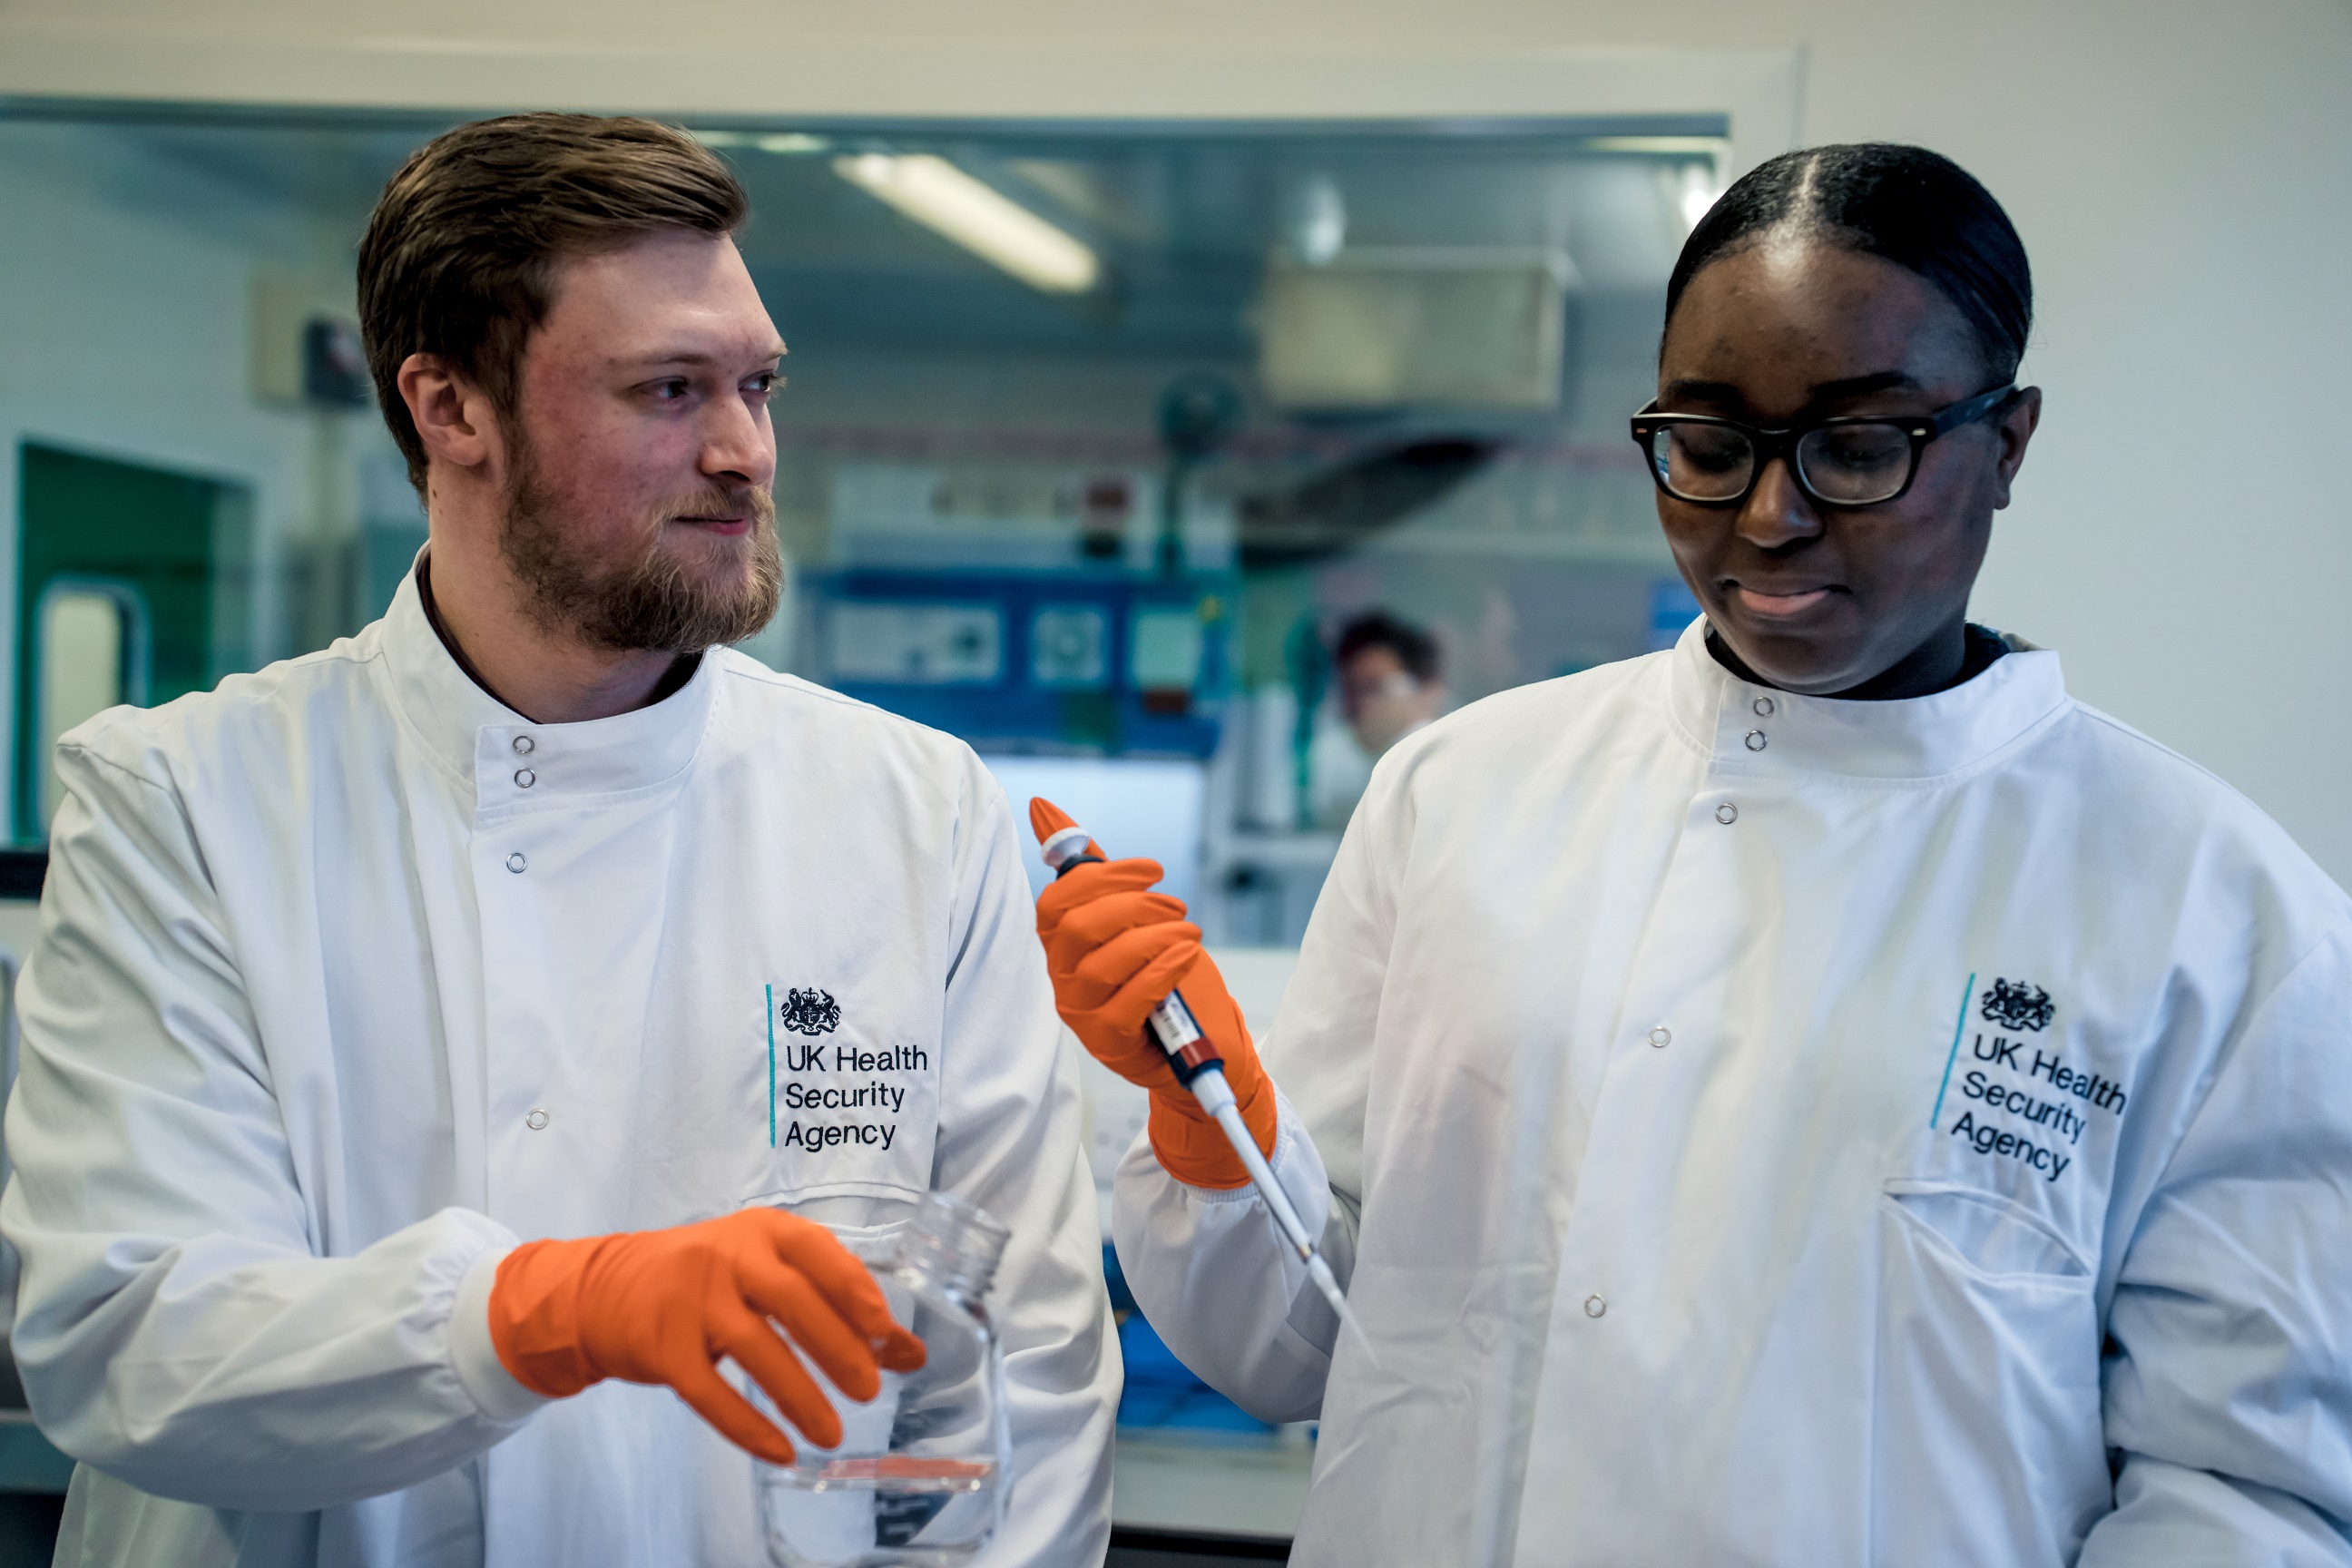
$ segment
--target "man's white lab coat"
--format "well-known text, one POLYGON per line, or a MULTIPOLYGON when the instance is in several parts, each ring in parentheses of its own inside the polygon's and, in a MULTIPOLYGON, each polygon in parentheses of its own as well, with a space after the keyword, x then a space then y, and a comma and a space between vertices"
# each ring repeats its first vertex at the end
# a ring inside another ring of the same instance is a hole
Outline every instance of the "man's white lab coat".
POLYGON ((1079 1139, 1075 1067, 1055 1016, 1003 792, 961 742, 719 651, 667 700, 593 723, 532 725, 465 677, 428 625, 412 576, 383 621, 331 648, 147 712, 116 709, 68 735, 40 936, 22 986, 23 1069, 5 1129, 16 1166, 0 1221, 24 1259, 14 1346, 40 1426, 78 1459, 60 1561, 89 1564, 745 1565, 762 1563, 752 1465, 666 1389, 611 1382, 551 1405, 509 1379, 488 1345, 484 1306, 495 1262, 519 1240, 674 1226, 761 1202, 854 1228, 935 1187, 972 1200, 1013 1229, 997 1286, 1016 1456, 1009 1525, 988 1562, 1093 1563, 1108 1531, 1108 1442, 1119 1376, 1079 1139))
POLYGON ((2352 905, 2271 822, 2212 776, 2065 695, 2054 654, 2014 652, 1955 690, 1896 703, 1801 699, 1742 683, 1709 657, 1697 626, 1671 652, 1501 694, 1441 721, 1385 758, 1346 836, 1265 1053, 1286 1099, 1275 1163, 1308 1222, 1353 1261, 1350 1294, 1378 1355, 1342 1337, 1253 1196, 1181 1187, 1139 1144, 1121 1167, 1114 1224, 1126 1276, 1152 1322, 1186 1363, 1258 1414, 1324 1423, 1296 1564, 2347 1564, 2352 1505, 2352 905))

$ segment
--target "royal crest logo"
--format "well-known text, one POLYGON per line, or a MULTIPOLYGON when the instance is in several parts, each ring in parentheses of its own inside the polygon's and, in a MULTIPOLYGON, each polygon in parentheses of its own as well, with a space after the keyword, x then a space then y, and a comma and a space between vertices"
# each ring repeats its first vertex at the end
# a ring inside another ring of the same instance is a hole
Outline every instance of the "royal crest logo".
POLYGON ((1992 988, 1982 996, 1981 1016, 1987 1021, 2011 1029, 2039 1031, 2047 1027, 2054 1016, 2055 1005, 2044 989, 2028 983, 1996 979, 1992 988))
POLYGON ((786 1030, 814 1037, 831 1032, 839 1026, 842 1009, 829 993, 814 988, 805 989, 793 988, 788 991, 786 998, 779 1008, 779 1022, 786 1030))

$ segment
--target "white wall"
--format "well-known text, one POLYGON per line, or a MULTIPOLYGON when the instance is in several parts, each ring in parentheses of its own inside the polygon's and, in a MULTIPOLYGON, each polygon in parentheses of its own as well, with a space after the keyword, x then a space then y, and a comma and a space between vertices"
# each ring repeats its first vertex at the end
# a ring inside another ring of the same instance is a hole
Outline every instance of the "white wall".
MULTIPOLYGON (((286 542, 335 523, 320 512, 348 512, 352 453, 374 440, 371 432, 330 429, 337 416, 262 406, 249 394, 250 314, 256 273, 331 279, 349 268, 319 252, 333 241, 306 212, 264 202, 185 165, 159 158, 110 127, 0 121, 0 491, 11 520, 0 554, 0 754, 6 751, 5 716, 13 705, 18 459, 26 440, 240 484, 253 499, 257 572, 251 647, 234 661, 252 664, 287 651, 289 626, 281 566, 286 542)), ((5 812, 8 771, 0 768, 0 812, 5 812)))
POLYGON ((2352 492, 2335 475, 2352 415, 2352 9, 2338 0, 2273 0, 2223 8, 2176 0, 1986 0, 1971 5, 1893 6, 1873 0, 1689 0, 1644 7, 1601 0, 1203 0, 1180 8, 1132 0, 908 0, 855 7, 782 0, 694 0, 648 12, 632 0, 431 0, 398 11, 276 0, 0 0, 0 92, 482 106, 530 103, 704 112, 1178 115, 1448 114, 1732 109, 1744 156, 1774 141, 1903 138, 1937 146, 1977 172, 2011 209, 2037 266, 2042 315, 2028 370, 2050 393, 2048 421, 1999 540, 1979 604, 1983 616, 2062 650, 2077 692, 2212 766, 2282 819, 2339 879, 2352 880, 2352 817, 2335 798, 2352 772, 2352 713, 2333 685, 2352 664, 2352 492))

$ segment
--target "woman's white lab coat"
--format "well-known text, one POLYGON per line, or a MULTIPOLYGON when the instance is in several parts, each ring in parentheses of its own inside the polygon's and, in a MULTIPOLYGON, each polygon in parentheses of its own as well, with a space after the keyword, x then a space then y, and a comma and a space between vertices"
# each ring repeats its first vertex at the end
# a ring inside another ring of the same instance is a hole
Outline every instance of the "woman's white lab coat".
POLYGON ((1297 1564, 2221 1564, 2352 1563, 2342 1530, 2352 1516, 2352 905, 2269 820, 2210 774, 2065 695, 2054 654, 2014 652, 1955 690, 1896 703, 1805 700, 1742 683, 1708 656, 1698 626, 1672 652, 1498 695, 1438 722, 1383 761, 1328 882, 1265 1055, 1286 1099, 1275 1164, 1343 1263, 1378 1361, 1335 1327, 1253 1197, 1175 1184, 1139 1143, 1120 1172, 1115 1225, 1122 1264, 1146 1313, 1186 1362, 1255 1412, 1323 1422, 1297 1564))
POLYGON ((751 1465, 666 1389, 610 1383, 548 1405, 508 1379, 488 1346, 483 1307, 496 1259, 520 1239, 671 1226, 765 1202, 856 1226, 933 1187, 963 1194, 1013 1227, 998 1285, 1017 1460, 1008 1530, 989 1562, 1092 1563, 1108 1533, 1108 1440, 1119 1376, 1079 1138, 1075 1070, 1052 1009, 1013 822, 1000 790, 961 743, 719 651, 677 695, 642 711, 577 725, 533 726, 470 683, 430 629, 411 578, 383 621, 332 648, 148 712, 117 709, 68 735, 40 936, 22 984, 23 1069, 5 1127, 16 1170, 0 1220, 23 1258, 14 1346, 39 1424, 78 1459, 60 1561, 98 1565, 761 1564, 751 1465))

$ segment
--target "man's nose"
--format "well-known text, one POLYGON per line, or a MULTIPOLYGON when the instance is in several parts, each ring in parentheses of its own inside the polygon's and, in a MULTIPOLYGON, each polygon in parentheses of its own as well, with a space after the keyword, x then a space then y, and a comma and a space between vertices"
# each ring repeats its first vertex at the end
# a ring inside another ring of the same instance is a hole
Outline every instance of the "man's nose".
POLYGON ((715 399, 703 423, 699 468, 709 478, 733 479, 762 487, 772 485, 776 466, 776 453, 772 427, 763 412, 740 397, 715 399))
POLYGON ((1776 456, 1768 461, 1750 492, 1739 508, 1735 527, 1741 537, 1762 549, 1769 550, 1822 531, 1822 519, 1798 483, 1787 459, 1776 456))

